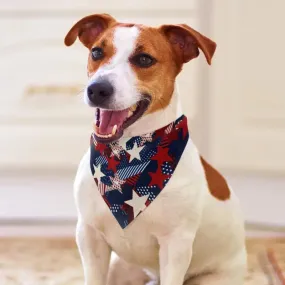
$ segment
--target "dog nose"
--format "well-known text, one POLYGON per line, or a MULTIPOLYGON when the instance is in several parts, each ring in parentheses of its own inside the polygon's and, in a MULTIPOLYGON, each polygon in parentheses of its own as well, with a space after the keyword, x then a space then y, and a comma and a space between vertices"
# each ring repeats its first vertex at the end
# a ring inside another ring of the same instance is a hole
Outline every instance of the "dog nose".
POLYGON ((113 95, 114 91, 114 89, 112 85, 109 81, 101 81, 99 82, 94 82, 90 84, 87 88, 87 93, 89 100, 93 103, 97 103, 102 101, 100 100, 106 99, 112 95, 113 95))

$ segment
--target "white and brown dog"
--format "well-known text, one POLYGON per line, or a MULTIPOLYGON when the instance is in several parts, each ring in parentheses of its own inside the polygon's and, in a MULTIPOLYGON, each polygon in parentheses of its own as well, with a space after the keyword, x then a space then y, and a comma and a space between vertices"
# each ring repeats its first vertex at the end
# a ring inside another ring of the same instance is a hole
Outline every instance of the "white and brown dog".
MULTIPOLYGON (((135 220, 125 228, 118 223, 108 206, 98 185, 107 173, 101 168, 91 171, 90 158, 92 150, 88 150, 80 163, 74 185, 76 203, 78 211, 77 241, 84 269, 86 285, 107 285, 110 257, 113 250, 124 261, 148 271, 157 282, 163 285, 180 285, 184 284, 207 285, 242 285, 246 267, 246 256, 243 220, 238 200, 221 175, 200 156, 193 142, 189 138, 172 178, 164 180, 163 185, 169 182, 149 207, 143 213, 132 208, 131 215, 136 216, 135 220)), ((96 110, 96 116, 93 137, 98 143, 107 145, 115 141, 120 142, 144 134, 152 134, 157 130, 172 124, 182 115, 175 85, 176 77, 182 69, 183 64, 197 57, 201 49, 210 65, 216 47, 215 43, 186 25, 164 25, 157 28, 136 24, 119 23, 108 14, 99 14, 86 17, 77 22, 66 35, 65 44, 70 47, 77 38, 89 49, 88 66, 89 80, 85 90, 84 101, 96 110)), ((133 154, 138 161, 143 157, 138 152, 133 154)), ((117 285, 119 280, 113 280, 117 285)), ((138 279, 135 284, 140 284, 138 279)))

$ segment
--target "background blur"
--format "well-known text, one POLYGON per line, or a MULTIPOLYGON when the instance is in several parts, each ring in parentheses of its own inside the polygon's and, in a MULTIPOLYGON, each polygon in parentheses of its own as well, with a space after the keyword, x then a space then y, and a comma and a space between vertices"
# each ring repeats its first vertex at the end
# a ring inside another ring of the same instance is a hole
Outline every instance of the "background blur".
POLYGON ((95 1, 87 0, 51 0, 47 1, 25 0, 0 0, 0 190, 0 235, 73 235, 76 213, 73 200, 72 186, 77 166, 83 154, 89 146, 89 137, 92 130, 93 111, 83 104, 81 91, 86 81, 87 49, 79 44, 66 48, 63 43, 64 36, 75 21, 88 14, 103 12, 111 13, 117 20, 155 25, 170 23, 186 23, 217 42, 218 48, 210 68, 202 55, 187 65, 179 79, 180 91, 185 112, 191 119, 191 133, 202 154, 226 176, 240 198, 247 223, 248 234, 259 233, 266 235, 269 231, 281 235, 285 228, 285 103, 284 72, 285 54, 284 20, 285 0, 268 1, 256 0, 187 0, 183 1, 157 0, 132 1, 122 0, 95 1))

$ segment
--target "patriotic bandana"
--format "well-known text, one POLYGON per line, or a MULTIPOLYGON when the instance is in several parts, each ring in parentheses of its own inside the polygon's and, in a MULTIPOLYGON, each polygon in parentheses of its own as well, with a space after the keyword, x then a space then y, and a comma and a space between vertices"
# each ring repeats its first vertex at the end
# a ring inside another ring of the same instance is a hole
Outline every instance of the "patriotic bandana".
POLYGON ((96 141, 94 135, 91 136, 91 150, 90 165, 93 176, 99 191, 110 210, 122 228, 127 226, 145 209, 153 202, 169 181, 175 170, 178 164, 189 138, 187 118, 183 115, 174 122, 154 132, 139 136, 128 138, 123 138, 108 144, 103 144, 96 141))

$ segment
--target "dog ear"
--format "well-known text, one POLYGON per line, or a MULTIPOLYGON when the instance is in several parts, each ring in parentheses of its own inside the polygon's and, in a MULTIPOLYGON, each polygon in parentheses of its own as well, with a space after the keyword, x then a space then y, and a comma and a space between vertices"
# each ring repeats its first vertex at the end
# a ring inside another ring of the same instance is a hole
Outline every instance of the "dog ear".
POLYGON ((99 35, 105 30, 116 23, 116 20, 108 14, 93 14, 95 15, 90 15, 81 19, 75 24, 73 26, 67 34, 64 41, 66 46, 70 46, 77 40, 77 36, 86 48, 91 48, 91 46, 99 35))
POLYGON ((164 25, 158 28, 166 37, 171 44, 176 54, 183 64, 189 61, 194 58, 198 57, 200 48, 203 52, 209 65, 211 64, 211 60, 213 56, 216 49, 216 43, 201 34, 185 24, 179 25, 164 25))

